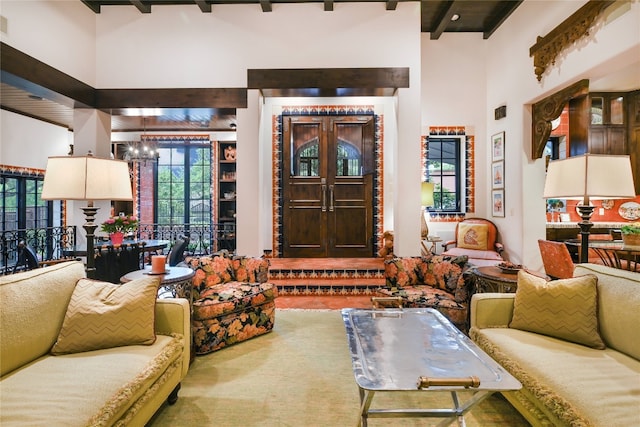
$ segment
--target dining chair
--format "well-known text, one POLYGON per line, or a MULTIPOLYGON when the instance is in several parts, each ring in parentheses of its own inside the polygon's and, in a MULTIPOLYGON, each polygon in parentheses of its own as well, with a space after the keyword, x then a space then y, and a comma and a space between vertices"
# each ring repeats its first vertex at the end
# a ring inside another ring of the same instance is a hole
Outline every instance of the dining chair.
POLYGON ((184 253, 188 245, 190 238, 185 236, 182 236, 176 240, 170 251, 168 256, 168 260, 169 266, 177 266, 180 262, 184 261, 184 253))
POLYGON ((548 276, 553 279, 563 279, 573 277, 574 267, 575 267, 569 251, 566 245, 563 242, 538 239, 538 243, 545 271, 548 276))

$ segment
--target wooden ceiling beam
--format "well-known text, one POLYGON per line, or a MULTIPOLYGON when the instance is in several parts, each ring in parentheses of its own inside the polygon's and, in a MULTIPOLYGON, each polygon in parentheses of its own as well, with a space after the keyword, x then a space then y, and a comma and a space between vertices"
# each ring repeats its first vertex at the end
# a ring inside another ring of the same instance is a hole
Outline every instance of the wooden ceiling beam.
POLYGON ((263 12, 271 12, 272 10, 272 5, 271 1, 267 0, 260 0, 260 5, 262 9, 263 12))
POLYGON ((332 0, 324 0, 324 11, 333 11, 334 9, 334 1, 332 0))
POLYGON ((135 6, 141 13, 151 13, 151 6, 152 5, 143 3, 141 0, 130 0, 131 4, 135 6))
POLYGON ((211 13, 212 9, 211 5, 209 2, 208 4, 206 0, 195 0, 195 2, 200 9, 202 13, 211 13))
POLYGON ((84 4, 91 9, 94 13, 99 14, 101 11, 101 7, 100 3, 94 1, 88 0, 81 0, 83 4, 84 4))
POLYGON ((248 89, 279 88, 283 89, 288 88, 409 88, 409 68, 320 68, 318 69, 248 69, 248 89))
POLYGON ((397 0, 393 0, 389 1, 386 1, 386 10, 396 10, 398 2, 397 0))
POLYGON ((435 30, 430 33, 430 40, 438 40, 439 38, 445 30, 452 17, 455 13, 455 7, 454 9, 455 2, 454 0, 450 0, 444 3, 444 8, 439 16, 436 21, 437 23, 435 30))
POLYGON ((497 29, 513 12, 522 2, 524 0, 505 0, 507 1, 502 1, 497 5, 493 15, 497 18, 491 22, 486 25, 487 29, 483 33, 483 39, 488 39, 497 29))
POLYGON ((247 108, 247 90, 243 88, 171 88, 167 89, 96 89, 96 108, 104 110, 130 108, 247 108))

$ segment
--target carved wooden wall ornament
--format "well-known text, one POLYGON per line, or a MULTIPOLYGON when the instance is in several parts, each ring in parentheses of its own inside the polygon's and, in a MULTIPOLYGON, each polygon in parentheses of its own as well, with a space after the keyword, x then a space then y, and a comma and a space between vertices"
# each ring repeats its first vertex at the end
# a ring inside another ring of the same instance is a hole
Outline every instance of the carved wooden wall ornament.
POLYGON ((552 128, 551 122, 560 116, 565 106, 571 99, 583 96, 587 96, 589 91, 589 79, 583 79, 564 89, 534 104, 532 108, 532 159, 541 158, 552 128))
POLYGON ((530 49, 530 57, 534 58, 535 73, 539 82, 549 65, 554 65, 557 57, 562 51, 583 37, 588 35, 589 31, 597 17, 614 1, 591 0, 579 9, 544 37, 538 36, 536 43, 530 49))

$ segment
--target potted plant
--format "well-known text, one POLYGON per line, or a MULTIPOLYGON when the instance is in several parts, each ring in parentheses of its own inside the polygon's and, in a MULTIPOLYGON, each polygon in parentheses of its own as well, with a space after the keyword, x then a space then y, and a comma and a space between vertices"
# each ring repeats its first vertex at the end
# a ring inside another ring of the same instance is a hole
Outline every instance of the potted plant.
POLYGON ((101 231, 108 233, 112 244, 114 245, 118 245, 122 244, 125 234, 136 230, 138 226, 138 221, 136 217, 132 215, 119 215, 107 219, 101 226, 101 231))
POLYGON ((633 223, 627 224, 621 227, 622 238, 625 245, 640 246, 640 222, 633 223))

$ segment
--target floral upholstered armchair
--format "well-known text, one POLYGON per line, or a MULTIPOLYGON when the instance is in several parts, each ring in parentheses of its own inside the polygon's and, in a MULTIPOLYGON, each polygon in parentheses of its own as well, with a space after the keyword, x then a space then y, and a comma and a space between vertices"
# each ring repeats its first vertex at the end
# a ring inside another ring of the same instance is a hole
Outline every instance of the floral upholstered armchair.
POLYGON ((453 257, 438 255, 428 255, 430 256, 394 258, 385 261, 385 287, 377 290, 377 297, 400 297, 403 308, 433 308, 437 310, 450 320, 457 328, 464 332, 468 331, 468 310, 471 297, 470 281, 465 280, 465 272, 468 265, 466 256, 453 257))
POLYGON ((269 260, 260 258, 231 256, 224 251, 215 255, 189 258, 185 261, 195 272, 193 280, 193 306, 192 323, 195 352, 199 356, 271 331, 275 320, 275 299, 277 295, 277 286, 268 282, 269 260))

